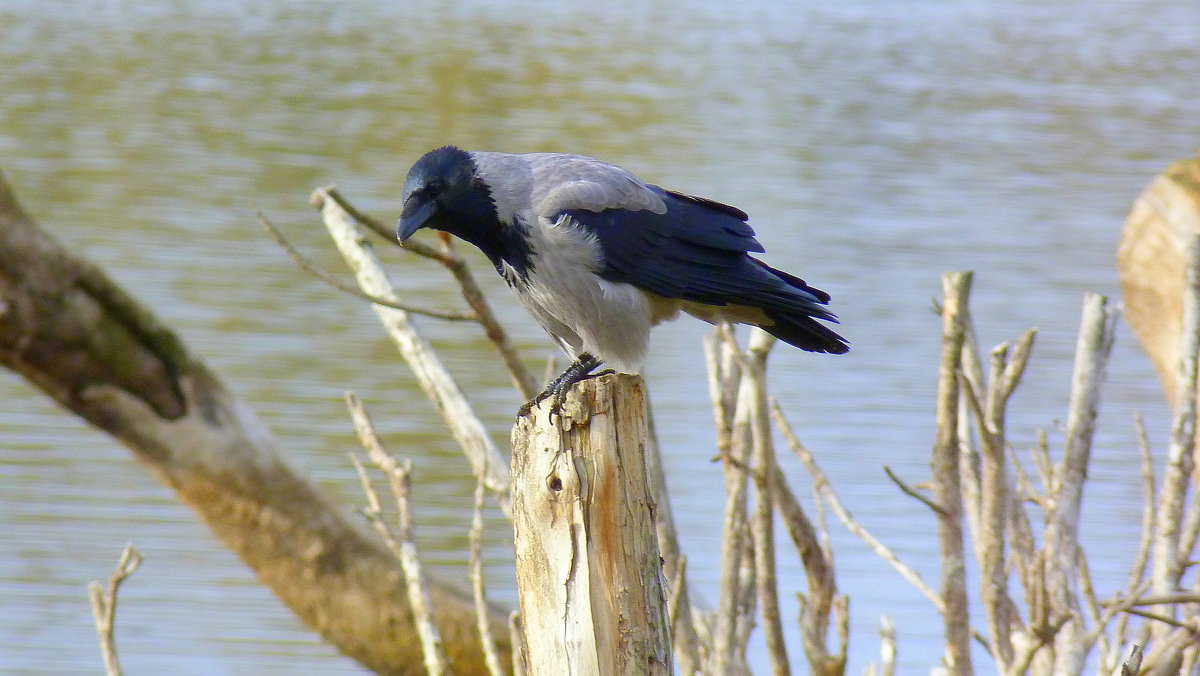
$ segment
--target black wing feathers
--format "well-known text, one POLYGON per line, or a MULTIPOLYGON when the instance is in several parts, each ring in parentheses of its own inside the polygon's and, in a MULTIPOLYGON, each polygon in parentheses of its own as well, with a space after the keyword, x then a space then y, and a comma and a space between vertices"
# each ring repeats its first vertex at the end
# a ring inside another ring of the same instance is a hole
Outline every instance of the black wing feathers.
POLYGON ((659 214, 646 210, 609 209, 601 211, 567 210, 553 219, 566 215, 596 236, 604 255, 603 279, 628 283, 661 296, 717 306, 733 304, 760 308, 773 323, 762 327, 785 341, 809 351, 841 353, 848 349, 845 340, 813 318, 836 322, 836 317, 823 306, 831 300, 829 294, 807 285, 802 279, 772 268, 746 253, 764 251, 747 222, 747 215, 735 207, 650 186, 667 204, 667 213, 659 214))

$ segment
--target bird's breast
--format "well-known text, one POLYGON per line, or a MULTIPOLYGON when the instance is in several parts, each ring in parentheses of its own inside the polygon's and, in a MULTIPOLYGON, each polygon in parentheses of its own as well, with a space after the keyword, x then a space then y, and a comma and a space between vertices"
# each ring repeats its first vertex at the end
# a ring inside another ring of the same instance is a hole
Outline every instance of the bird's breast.
POLYGON ((522 283, 511 284, 524 305, 539 322, 565 349, 575 354, 589 352, 622 371, 637 372, 644 359, 650 327, 667 308, 652 307, 649 295, 629 284, 605 280, 599 274, 602 258, 598 243, 579 229, 567 225, 542 228, 532 243, 532 263, 522 283))

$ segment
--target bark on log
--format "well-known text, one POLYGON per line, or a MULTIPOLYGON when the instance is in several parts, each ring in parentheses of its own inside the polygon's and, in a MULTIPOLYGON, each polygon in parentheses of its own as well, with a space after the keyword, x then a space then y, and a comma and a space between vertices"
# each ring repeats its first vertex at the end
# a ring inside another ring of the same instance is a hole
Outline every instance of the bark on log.
POLYGON ((518 587, 530 674, 671 675, 672 653, 665 588, 655 528, 654 505, 644 458, 647 436, 646 407, 642 379, 627 375, 607 375, 583 381, 568 392, 560 417, 551 418, 549 400, 518 419, 513 431, 512 485, 518 587))
MULTIPOLYGON (((367 533, 315 486, 288 466, 267 427, 190 352, 180 339, 94 265, 70 253, 33 223, 0 175, 0 363, 24 376, 64 407, 119 440, 206 523, 224 544, 236 552, 294 613, 340 651, 378 673, 423 674, 423 657, 404 591, 404 579, 397 561, 380 540, 367 533)), ((458 674, 486 674, 470 597, 450 585, 434 584, 430 591, 446 648, 458 674)), ((505 637, 506 615, 494 611, 495 636, 505 637)))
POLYGON ((1135 202, 1125 224, 1118 250, 1118 266, 1121 278, 1126 318, 1157 371, 1169 402, 1177 401, 1174 390, 1179 354, 1187 246, 1192 236, 1200 232, 1200 156, 1174 163, 1149 183, 1135 202))

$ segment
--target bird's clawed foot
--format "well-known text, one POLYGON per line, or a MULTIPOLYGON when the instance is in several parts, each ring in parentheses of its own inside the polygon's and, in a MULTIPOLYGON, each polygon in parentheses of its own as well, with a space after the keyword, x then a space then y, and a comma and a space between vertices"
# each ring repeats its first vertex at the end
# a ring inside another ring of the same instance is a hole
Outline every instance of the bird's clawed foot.
MULTIPOLYGON (((552 398, 551 413, 552 418, 560 413, 565 394, 574 384, 593 376, 592 371, 602 363, 599 359, 588 353, 583 353, 561 374, 548 384, 544 390, 519 409, 519 415, 525 415, 533 408, 548 398, 552 398)), ((603 375, 614 371, 607 370, 596 375, 603 375)))

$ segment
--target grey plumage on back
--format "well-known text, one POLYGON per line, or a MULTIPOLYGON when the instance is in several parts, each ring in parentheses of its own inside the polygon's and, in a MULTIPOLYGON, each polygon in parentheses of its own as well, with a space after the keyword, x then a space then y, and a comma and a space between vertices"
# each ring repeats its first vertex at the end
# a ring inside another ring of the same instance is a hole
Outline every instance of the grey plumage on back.
MULTIPOLYGON (((490 259, 534 317, 568 353, 577 358, 583 376, 601 361, 627 372, 638 372, 644 361, 651 327, 683 311, 709 322, 725 320, 759 325, 787 342, 809 351, 843 353, 847 342, 818 320, 837 322, 826 306, 830 297, 796 277, 770 267, 748 254, 763 251, 740 209, 670 191, 643 182, 624 169, 589 157, 548 153, 516 155, 445 148, 429 152, 414 165, 405 184, 404 211, 397 228, 402 241, 423 226, 450 232, 477 246, 490 259)), ((562 388, 574 381, 565 373, 562 388)))

